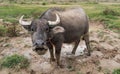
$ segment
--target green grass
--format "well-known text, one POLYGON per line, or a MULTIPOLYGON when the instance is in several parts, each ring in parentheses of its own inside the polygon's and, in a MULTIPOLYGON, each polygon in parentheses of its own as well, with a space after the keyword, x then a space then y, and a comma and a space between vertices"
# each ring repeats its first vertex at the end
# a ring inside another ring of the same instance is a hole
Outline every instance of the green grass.
POLYGON ((17 21, 20 16, 24 14, 26 17, 30 17, 34 16, 35 17, 40 16, 41 13, 46 9, 48 8, 44 7, 40 8, 38 7, 34 7, 34 4, 33 7, 29 6, 31 7, 24 5, 9 5, 7 6, 0 6, 0 18, 4 19, 4 21, 11 21, 9 22, 17 21))
POLYGON ((9 68, 18 69, 16 70, 27 68, 29 66, 29 62, 28 59, 23 56, 22 56, 15 54, 4 58, 0 60, 0 64, 1 68, 9 68))
POLYGON ((104 4, 85 4, 81 5, 85 10, 88 15, 90 19, 90 20, 104 22, 106 27, 106 28, 115 29, 119 31, 120 31, 120 4, 108 4, 110 5, 104 4))
POLYGON ((115 69, 112 74, 120 74, 120 69, 115 69))
POLYGON ((0 36, 5 36, 7 30, 6 29, 3 25, 0 25, 0 36))
POLYGON ((104 22, 106 26, 106 28, 115 29, 119 31, 120 31, 120 13, 119 15, 120 11, 120 4, 109 4, 93 3, 81 3, 77 5, 55 5, 57 4, 50 5, 46 4, 48 5, 31 4, 14 4, 4 5, 0 6, 0 18, 4 19, 4 21, 9 21, 11 22, 18 21, 19 17, 24 14, 27 17, 25 18, 35 17, 33 18, 38 18, 40 15, 42 13, 49 8, 54 7, 67 7, 80 6, 85 9, 85 11, 89 17, 91 19, 89 20, 96 21, 104 22))

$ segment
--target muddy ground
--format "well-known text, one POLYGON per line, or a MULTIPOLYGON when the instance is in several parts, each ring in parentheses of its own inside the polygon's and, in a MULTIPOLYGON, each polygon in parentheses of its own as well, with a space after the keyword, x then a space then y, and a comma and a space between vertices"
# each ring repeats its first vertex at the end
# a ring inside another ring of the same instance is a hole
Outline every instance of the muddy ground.
POLYGON ((104 28, 103 24, 102 24, 98 22, 90 22, 90 43, 92 51, 91 54, 92 54, 91 56, 87 56, 85 55, 86 51, 86 47, 84 41, 81 40, 81 41, 78 48, 77 47, 76 55, 70 55, 66 54, 69 53, 72 51, 73 45, 63 44, 61 58, 61 63, 65 66, 62 68, 58 68, 54 62, 51 63, 49 60, 50 56, 48 51, 45 55, 43 55, 41 56, 36 53, 32 51, 31 46, 32 46, 31 41, 30 35, 26 34, 26 32, 21 32, 21 36, 17 37, 11 37, 13 38, 5 37, 1 37, 0 40, 0 58, 10 55, 14 54, 18 54, 23 55, 29 59, 30 61, 30 65, 28 69, 23 69, 19 71, 17 71, 10 69, 4 69, 0 70, 0 74, 111 74, 114 69, 120 68, 120 34, 114 32, 110 30, 104 28))

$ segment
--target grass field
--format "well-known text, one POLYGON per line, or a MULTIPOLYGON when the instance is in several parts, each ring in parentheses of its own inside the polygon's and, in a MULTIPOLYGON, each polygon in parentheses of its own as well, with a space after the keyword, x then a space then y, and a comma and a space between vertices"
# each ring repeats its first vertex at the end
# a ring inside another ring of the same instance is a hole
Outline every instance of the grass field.
POLYGON ((119 31, 120 29, 120 4, 117 4, 113 3, 115 4, 102 3, 104 4, 100 3, 81 3, 77 5, 54 5, 56 4, 50 5, 41 5, 37 4, 39 5, 35 4, 4 4, 0 5, 0 18, 3 19, 5 20, 3 21, 17 22, 18 24, 18 20, 20 16, 24 14, 26 17, 27 18, 33 17, 35 18, 39 17, 41 13, 45 11, 47 9, 51 7, 69 7, 80 6, 84 9, 85 9, 86 12, 89 17, 90 20, 95 21, 99 21, 105 23, 106 28, 114 29, 115 31, 115 29, 119 31))

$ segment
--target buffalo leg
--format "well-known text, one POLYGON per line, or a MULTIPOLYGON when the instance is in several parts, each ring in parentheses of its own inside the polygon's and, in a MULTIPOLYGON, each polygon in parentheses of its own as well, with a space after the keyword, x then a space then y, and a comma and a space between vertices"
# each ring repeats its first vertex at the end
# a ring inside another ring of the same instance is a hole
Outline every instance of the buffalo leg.
POLYGON ((62 65, 60 63, 60 57, 62 44, 64 41, 64 39, 62 35, 61 34, 57 34, 53 39, 52 41, 55 47, 55 53, 57 65, 61 67, 62 65))
POLYGON ((54 54, 53 46, 50 42, 46 45, 48 45, 50 54, 50 61, 55 61, 54 54))
POLYGON ((75 43, 75 45, 72 51, 72 54, 75 54, 77 48, 80 42, 80 40, 77 40, 75 43))
POLYGON ((61 51, 62 43, 57 43, 55 46, 55 53, 56 57, 57 65, 60 66, 60 57, 61 51))
POLYGON ((90 56, 91 55, 90 52, 91 50, 89 42, 89 34, 85 34, 87 35, 84 35, 83 39, 85 40, 85 43, 87 47, 88 53, 87 55, 90 56))

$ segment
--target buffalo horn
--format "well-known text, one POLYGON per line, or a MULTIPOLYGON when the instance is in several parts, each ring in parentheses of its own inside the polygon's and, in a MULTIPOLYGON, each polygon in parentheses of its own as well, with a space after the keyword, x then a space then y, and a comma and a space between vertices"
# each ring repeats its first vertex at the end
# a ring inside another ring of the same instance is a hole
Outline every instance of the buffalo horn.
POLYGON ((58 14, 56 14, 56 21, 48 21, 49 25, 56 25, 60 23, 60 16, 59 18, 58 14))
POLYGON ((22 15, 19 20, 19 23, 22 25, 30 25, 31 23, 31 21, 23 21, 23 19, 24 15, 22 15))

